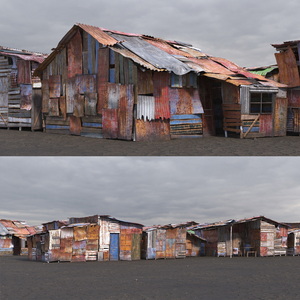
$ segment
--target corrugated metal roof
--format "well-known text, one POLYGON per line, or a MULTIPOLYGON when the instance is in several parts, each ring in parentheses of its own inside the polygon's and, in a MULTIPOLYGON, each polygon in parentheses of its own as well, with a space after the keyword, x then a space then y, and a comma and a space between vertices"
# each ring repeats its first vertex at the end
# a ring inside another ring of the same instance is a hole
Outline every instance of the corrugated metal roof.
POLYGON ((110 46, 112 46, 118 43, 118 40, 117 40, 106 33, 98 27, 93 26, 84 24, 77 23, 76 26, 80 27, 81 28, 92 36, 100 43, 103 45, 110 46))
POLYGON ((171 71, 177 75, 183 75, 193 70, 188 67, 188 66, 175 58, 171 55, 160 49, 152 45, 140 37, 131 37, 122 35, 114 34, 113 32, 112 36, 119 41, 122 42, 122 45, 142 58, 150 63, 154 66, 160 69, 164 69, 168 71, 171 71))
POLYGON ((1 225, 0 230, 0 235, 5 235, 10 234, 8 235, 13 235, 21 237, 25 237, 31 234, 36 229, 33 227, 31 227, 25 223, 26 222, 20 221, 16 221, 1 219, 0 222, 1 225), (29 229, 28 229, 29 227, 31 228, 29 229))
POLYGON ((136 63, 150 70, 157 71, 164 71, 164 69, 161 69, 154 66, 150 63, 138 56, 136 54, 125 48, 121 45, 118 44, 110 47, 112 50, 118 53, 127 58, 131 59, 136 63))
POLYGON ((27 50, 21 50, 7 47, 1 46, 0 47, 0 55, 11 56, 17 57, 23 60, 34 61, 40 63, 42 63, 45 59, 47 56, 47 54, 44 54, 35 52, 31 52, 27 50))

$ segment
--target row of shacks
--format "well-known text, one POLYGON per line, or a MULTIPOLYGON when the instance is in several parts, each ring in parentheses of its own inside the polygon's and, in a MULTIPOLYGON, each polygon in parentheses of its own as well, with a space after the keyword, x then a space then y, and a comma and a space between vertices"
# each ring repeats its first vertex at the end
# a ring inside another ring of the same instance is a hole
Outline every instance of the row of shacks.
POLYGON ((180 258, 202 256, 257 256, 300 255, 300 226, 277 222, 263 216, 235 221, 231 220, 217 223, 200 225, 194 222, 190 222, 160 226, 145 227, 141 224, 122 221, 106 215, 97 215, 83 218, 70 218, 68 222, 54 221, 43 224, 43 231, 32 235, 27 238, 29 260, 46 262, 63 261, 75 262, 82 261, 105 261, 180 258))
POLYGON ((249 72, 226 59, 210 56, 189 44, 157 38, 145 35, 127 33, 81 24, 75 24, 60 41, 55 49, 34 72, 42 81, 42 111, 45 131, 78 135, 141 141, 155 139, 166 139, 182 137, 197 137, 209 135, 236 135, 240 137, 277 136, 286 135, 286 114, 287 104, 286 85, 268 79, 263 76, 249 72))
POLYGON ((27 225, 25 221, 16 221, 4 219, 0 219, 0 255, 26 255, 28 250, 27 245, 27 237, 30 235, 36 234, 40 229, 37 227, 27 225))
POLYGON ((41 82, 39 77, 33 76, 33 73, 38 66, 43 61, 46 56, 42 54, 33 52, 0 46, 0 127, 11 128, 17 128, 21 129, 25 127, 31 128, 33 130, 37 130, 42 128, 41 101, 41 82))

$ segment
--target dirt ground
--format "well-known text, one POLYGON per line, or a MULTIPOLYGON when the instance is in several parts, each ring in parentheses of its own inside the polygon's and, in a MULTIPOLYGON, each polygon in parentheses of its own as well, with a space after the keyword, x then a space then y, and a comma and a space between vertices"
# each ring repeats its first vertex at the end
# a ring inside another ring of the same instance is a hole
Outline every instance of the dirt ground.
POLYGON ((299 279, 300 257, 244 257, 224 258, 204 257, 170 260, 144 261, 146 260, 128 262, 124 261, 112 262, 64 263, 47 263, 28 261, 26 257, 11 257, 0 257, 0 298, 4 300, 27 299, 52 299, 133 299, 201 299, 205 300, 224 299, 265 299, 279 300, 300 299, 299 279))
POLYGON ((137 142, 114 140, 91 138, 77 136, 53 134, 37 132, 0 129, 0 155, 3 156, 300 156, 300 136, 292 136, 269 138, 245 139, 218 137, 207 137, 195 139, 183 139, 167 141, 147 142, 137 142))

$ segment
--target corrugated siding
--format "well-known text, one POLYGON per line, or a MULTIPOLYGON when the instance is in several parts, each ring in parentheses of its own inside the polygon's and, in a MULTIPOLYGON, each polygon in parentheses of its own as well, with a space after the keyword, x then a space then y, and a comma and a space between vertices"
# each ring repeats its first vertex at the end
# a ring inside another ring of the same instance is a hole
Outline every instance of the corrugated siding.
POLYGON ((155 119, 155 98, 152 96, 139 95, 138 97, 137 108, 137 115, 136 117, 137 119, 146 120, 150 121, 155 119))
POLYGON ((299 86, 300 84, 300 78, 296 58, 292 50, 289 46, 288 49, 284 52, 279 53, 275 53, 275 57, 279 68, 279 72, 280 82, 289 85, 290 87, 295 86, 299 86))
POLYGON ((155 102, 155 119, 169 119, 170 117, 170 108, 169 99, 170 101, 169 91, 170 77, 169 73, 165 72, 160 73, 156 72, 153 75, 154 92, 155 102))
POLYGON ((286 135, 287 127, 287 108, 288 102, 287 98, 277 98, 275 99, 274 116, 274 136, 284 136, 286 135))
POLYGON ((67 46, 68 66, 68 77, 70 78, 74 77, 78 74, 82 74, 83 72, 82 65, 83 67, 82 54, 82 39, 79 31, 78 29, 76 33, 70 41, 67 46))
POLYGON ((139 120, 135 120, 135 140, 137 141, 141 141, 162 140, 170 140, 170 121, 168 120, 157 120, 149 121, 139 120))

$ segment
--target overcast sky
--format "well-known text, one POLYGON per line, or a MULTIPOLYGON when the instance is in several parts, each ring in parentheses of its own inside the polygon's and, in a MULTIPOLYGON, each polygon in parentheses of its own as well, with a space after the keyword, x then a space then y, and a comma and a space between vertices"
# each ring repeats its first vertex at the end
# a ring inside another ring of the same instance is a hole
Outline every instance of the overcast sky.
POLYGON ((48 221, 101 214, 107 214, 118 219, 140 223, 147 225, 177 223, 192 220, 201 223, 263 215, 277 221, 300 222, 300 158, 295 157, 168 157, 40 157, 0 157, 1 175, 0 185, 1 197, 0 218, 24 220, 32 226, 48 221))
POLYGON ((274 53, 275 49, 269 44, 300 39, 298 30, 299 22, 300 0, 294 0, 283 1, 279 0, 180 0, 109 0, 79 0, 30 0, 30 2, 22 0, 0 0, 1 7, 0 32, 0 45, 48 53, 54 48, 71 27, 76 23, 82 23, 127 32, 146 34, 166 39, 183 41, 192 44, 208 54, 226 58, 242 66, 256 66, 267 65, 275 63, 274 53))

